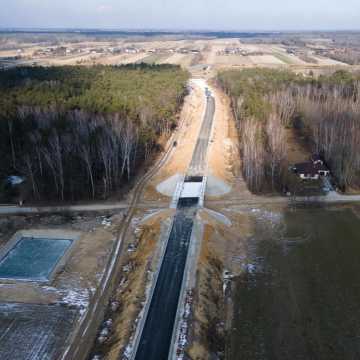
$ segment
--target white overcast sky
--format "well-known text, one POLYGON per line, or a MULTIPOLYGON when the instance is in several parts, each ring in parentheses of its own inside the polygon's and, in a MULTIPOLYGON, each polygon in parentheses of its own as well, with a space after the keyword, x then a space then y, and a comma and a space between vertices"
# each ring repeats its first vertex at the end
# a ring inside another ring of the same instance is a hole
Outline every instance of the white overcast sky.
POLYGON ((45 27, 90 28, 161 29, 256 30, 360 30, 360 0, 189 0, 0 0, 0 27, 45 27))

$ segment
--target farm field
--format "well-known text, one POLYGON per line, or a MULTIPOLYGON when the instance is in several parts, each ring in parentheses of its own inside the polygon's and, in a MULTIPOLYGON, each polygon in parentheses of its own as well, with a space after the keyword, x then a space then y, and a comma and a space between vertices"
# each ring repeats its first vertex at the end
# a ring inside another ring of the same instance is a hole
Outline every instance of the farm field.
POLYGON ((360 350, 357 339, 360 329, 356 319, 360 316, 358 305, 360 299, 359 280, 360 265, 358 258, 360 247, 358 236, 360 229, 360 220, 357 214, 358 208, 325 208, 316 207, 289 208, 281 212, 265 212, 259 209, 254 217, 254 235, 246 241, 247 255, 243 273, 236 279, 234 297, 234 315, 230 343, 230 359, 235 360, 241 352, 247 360, 274 359, 327 359, 354 359, 360 357, 360 350))
POLYGON ((330 38, 309 38, 305 37, 301 44, 293 47, 281 41, 275 35, 271 39, 253 41, 246 38, 214 38, 210 37, 196 38, 184 35, 180 36, 156 36, 145 39, 141 37, 128 37, 120 36, 110 40, 100 38, 83 38, 73 42, 72 37, 66 37, 60 41, 56 41, 58 45, 51 45, 53 41, 45 41, 23 42, 15 37, 0 43, 0 64, 6 68, 24 64, 53 65, 91 65, 96 64, 113 65, 145 62, 160 64, 166 63, 179 65, 190 70, 195 63, 199 63, 212 66, 215 70, 234 67, 290 67, 301 71, 305 70, 310 66, 318 69, 348 66, 346 64, 332 59, 327 55, 327 51, 337 49, 330 38))

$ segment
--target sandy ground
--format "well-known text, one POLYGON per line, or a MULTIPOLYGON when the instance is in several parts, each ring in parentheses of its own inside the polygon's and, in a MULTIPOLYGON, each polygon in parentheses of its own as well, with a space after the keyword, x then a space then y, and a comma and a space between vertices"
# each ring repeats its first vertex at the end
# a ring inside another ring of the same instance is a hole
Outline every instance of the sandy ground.
POLYGON ((170 177, 176 174, 185 174, 191 159, 201 125, 204 109, 204 91, 194 84, 192 86, 192 90, 185 100, 185 102, 180 116, 179 139, 175 150, 172 155, 156 176, 151 180, 144 193, 144 200, 162 200, 165 198, 156 191, 156 186, 170 177))
POLYGON ((330 66, 339 66, 337 65, 345 66, 349 66, 348 64, 340 62, 341 61, 334 60, 329 58, 321 57, 313 55, 310 56, 319 62, 318 63, 319 65, 330 66))
MULTIPOLYGON (((241 173, 241 163, 239 149, 239 140, 234 118, 231 110, 229 98, 217 87, 213 85, 213 91, 216 102, 216 106, 212 139, 209 151, 208 160, 208 173, 223 181, 231 187, 231 191, 220 198, 225 199, 231 199, 235 194, 243 198, 252 196, 248 190, 241 173)), ((206 195, 205 202, 206 207, 206 200, 211 200, 216 197, 206 195)))
POLYGON ((282 65, 285 63, 273 55, 260 55, 258 56, 249 56, 251 60, 254 64, 263 65, 271 65, 273 64, 278 65, 282 65))
POLYGON ((253 63, 250 57, 249 56, 235 55, 216 55, 213 61, 214 64, 223 65, 233 66, 234 65, 252 65, 253 63))
POLYGON ((208 157, 208 165, 209 173, 226 181, 232 181, 234 176, 232 169, 232 154, 236 151, 237 143, 237 137, 234 137, 234 124, 232 121, 232 117, 229 100, 223 94, 220 89, 213 88, 213 92, 215 99, 215 113, 210 147, 208 157))

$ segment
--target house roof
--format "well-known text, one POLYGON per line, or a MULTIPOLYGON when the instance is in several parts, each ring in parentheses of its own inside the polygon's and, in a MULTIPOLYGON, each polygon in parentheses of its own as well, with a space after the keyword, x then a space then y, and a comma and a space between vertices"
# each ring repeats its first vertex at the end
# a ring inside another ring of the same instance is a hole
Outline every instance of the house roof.
POLYGON ((295 164, 295 166, 294 168, 296 172, 308 175, 315 175, 319 174, 319 171, 329 171, 327 167, 325 165, 321 164, 315 164, 311 162, 304 162, 306 163, 301 163, 295 164))

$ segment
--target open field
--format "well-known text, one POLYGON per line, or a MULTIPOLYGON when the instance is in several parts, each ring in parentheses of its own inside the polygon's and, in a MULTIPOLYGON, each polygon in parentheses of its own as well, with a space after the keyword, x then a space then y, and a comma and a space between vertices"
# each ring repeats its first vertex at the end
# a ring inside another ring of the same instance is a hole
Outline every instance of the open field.
POLYGON ((324 36, 313 37, 301 33, 296 35, 296 40, 292 39, 295 35, 279 34, 272 34, 267 37, 241 37, 217 38, 213 36, 202 36, 195 37, 190 35, 156 36, 144 38, 140 36, 129 36, 121 35, 108 39, 102 37, 70 36, 64 36, 59 40, 54 41, 50 35, 42 41, 37 40, 32 43, 27 37, 24 43, 20 34, 9 37, 0 34, 0 65, 8 67, 20 65, 24 62, 48 65, 74 65, 109 64, 107 65, 134 63, 144 61, 148 63, 167 63, 180 65, 188 69, 193 65, 194 57, 198 56, 200 63, 209 65, 215 68, 266 66, 264 67, 290 67, 302 71, 302 67, 311 66, 318 68, 323 67, 327 68, 347 66, 345 63, 331 58, 333 53, 342 53, 346 48, 356 52, 359 42, 357 33, 351 34, 352 44, 347 37, 347 46, 343 44, 341 34, 329 33, 324 36))
POLYGON ((319 207, 289 208, 282 211, 258 209, 252 211, 253 234, 245 241, 246 254, 242 262, 243 270, 235 282, 234 299, 234 315, 229 342, 230 346, 228 359, 238 359, 238 354, 242 354, 247 359, 300 359, 354 359, 360 357, 360 350, 357 339, 360 330, 356 319, 360 316, 357 304, 360 298, 358 283, 359 266, 358 255, 360 251, 358 239, 360 228, 359 217, 350 208, 334 207, 326 209, 319 207))
POLYGON ((28 359, 54 359, 59 357, 64 349, 64 345, 71 330, 75 319, 77 315, 77 311, 73 309, 68 309, 62 306, 38 305, 10 304, 0 304, 0 359, 7 359, 17 360, 28 359))
POLYGON ((157 64, 162 63, 166 61, 168 59, 169 55, 170 54, 152 54, 147 56, 146 56, 137 61, 136 63, 157 64))

